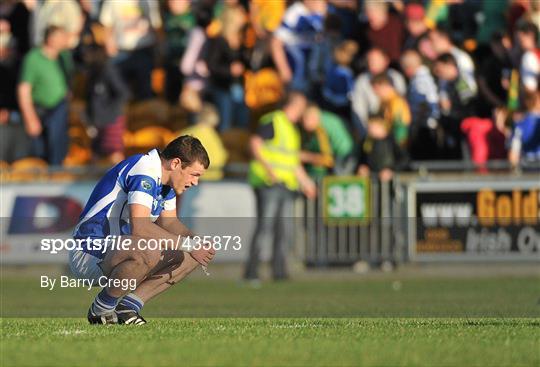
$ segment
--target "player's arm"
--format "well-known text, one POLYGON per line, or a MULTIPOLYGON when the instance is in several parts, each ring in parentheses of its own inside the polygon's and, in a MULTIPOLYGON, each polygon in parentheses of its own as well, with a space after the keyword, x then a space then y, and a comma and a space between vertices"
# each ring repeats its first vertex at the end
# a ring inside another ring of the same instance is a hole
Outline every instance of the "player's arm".
MULTIPOLYGON (((162 227, 150 219, 150 209, 144 205, 138 204, 130 204, 132 234, 136 236, 149 238, 164 239, 173 244, 178 243, 178 236, 184 236, 181 234, 176 234, 162 227)), ((200 248, 189 252, 194 259, 203 266, 207 266, 209 262, 213 259, 216 251, 212 248, 208 249, 200 248)), ((166 219, 169 225, 174 222, 172 219, 166 219)), ((175 226, 175 228, 180 229, 180 226, 175 226)), ((180 239, 181 243, 183 244, 183 239, 180 239)), ((170 215, 172 211, 167 211, 170 215)), ((176 222, 181 223, 176 218, 176 222)), ((182 227, 186 228, 183 224, 182 227)))
POLYGON ((189 237, 196 235, 192 231, 179 220, 176 209, 170 210, 163 210, 158 218, 155 223, 159 226, 176 235, 185 236, 191 236, 189 237))
POLYGON ((177 239, 177 235, 169 231, 151 220, 151 210, 147 206, 140 204, 130 204, 130 216, 131 232, 134 236, 146 238, 165 239, 169 240, 172 239, 176 243, 177 239))

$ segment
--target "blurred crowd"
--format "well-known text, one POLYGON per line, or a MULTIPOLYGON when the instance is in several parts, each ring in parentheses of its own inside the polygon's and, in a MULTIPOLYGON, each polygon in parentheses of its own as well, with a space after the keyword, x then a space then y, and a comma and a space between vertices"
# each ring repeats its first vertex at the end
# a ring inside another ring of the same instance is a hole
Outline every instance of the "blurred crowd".
POLYGON ((493 159, 508 160, 514 167, 529 161, 540 161, 540 51, 539 44, 540 2, 532 0, 328 0, 283 1, 279 0, 226 1, 198 0, 4 0, 0 5, 0 124, 1 134, 0 160, 6 166, 27 157, 38 157, 49 165, 91 164, 100 161, 117 162, 131 152, 153 145, 163 145, 179 134, 189 133, 200 138, 209 151, 215 178, 223 177, 219 170, 228 162, 249 160, 249 135, 260 133, 260 122, 268 112, 280 110, 289 95, 299 93, 308 99, 296 105, 295 117, 302 131, 300 156, 311 178, 329 174, 377 174, 382 179, 390 179, 395 171, 406 170, 412 161, 435 160, 471 161, 480 166, 493 159))

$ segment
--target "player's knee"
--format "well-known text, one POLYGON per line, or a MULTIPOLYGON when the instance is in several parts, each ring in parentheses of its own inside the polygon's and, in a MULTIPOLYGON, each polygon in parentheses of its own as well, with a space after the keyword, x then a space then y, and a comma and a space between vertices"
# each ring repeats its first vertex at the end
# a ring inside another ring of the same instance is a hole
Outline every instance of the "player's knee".
POLYGON ((160 261, 161 255, 160 251, 158 250, 148 250, 144 251, 139 251, 135 254, 134 259, 140 265, 150 269, 154 268, 158 263, 160 261))

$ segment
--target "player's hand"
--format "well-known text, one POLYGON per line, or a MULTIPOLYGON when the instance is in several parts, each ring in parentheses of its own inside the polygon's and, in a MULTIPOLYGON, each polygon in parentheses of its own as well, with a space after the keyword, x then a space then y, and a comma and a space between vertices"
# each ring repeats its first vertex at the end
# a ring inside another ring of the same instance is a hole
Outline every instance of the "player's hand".
POLYGON ((209 246, 206 242, 201 248, 201 249, 191 251, 190 253, 193 258, 200 264, 204 266, 208 266, 209 262, 214 258, 216 252, 213 246, 209 246))

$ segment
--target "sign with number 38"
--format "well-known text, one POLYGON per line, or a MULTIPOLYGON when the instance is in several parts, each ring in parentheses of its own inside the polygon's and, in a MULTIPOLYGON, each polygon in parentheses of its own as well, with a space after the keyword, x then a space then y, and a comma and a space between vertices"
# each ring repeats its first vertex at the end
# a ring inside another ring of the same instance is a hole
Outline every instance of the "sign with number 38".
POLYGON ((361 177, 325 177, 323 181, 323 210, 325 221, 329 224, 352 224, 365 223, 369 220, 370 214, 370 191, 369 180, 361 177))

